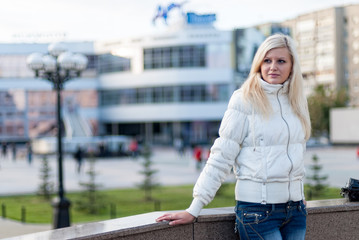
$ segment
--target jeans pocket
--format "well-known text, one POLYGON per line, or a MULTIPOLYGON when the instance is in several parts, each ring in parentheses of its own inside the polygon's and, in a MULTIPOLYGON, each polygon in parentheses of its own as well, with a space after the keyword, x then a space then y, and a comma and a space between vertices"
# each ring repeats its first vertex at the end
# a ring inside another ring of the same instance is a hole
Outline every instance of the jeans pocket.
MULTIPOLYGON (((250 209, 242 208, 244 209, 240 209, 235 213, 237 214, 236 221, 236 230, 238 231, 240 238, 241 239, 245 240, 250 239, 264 239, 262 236, 263 231, 263 227, 267 224, 266 220, 268 220, 271 213, 271 212, 265 209, 250 209)), ((265 229, 267 228, 266 226, 265 229)))
POLYGON ((268 218, 272 211, 272 209, 265 205, 262 205, 257 203, 237 202, 237 204, 235 210, 237 219, 239 223, 246 224, 251 224, 255 223, 257 224, 264 221, 268 218))
POLYGON ((299 211, 305 216, 307 216, 308 215, 306 206, 302 200, 301 203, 299 207, 299 211))
POLYGON ((256 224, 260 223, 264 221, 268 218, 269 214, 269 211, 260 211, 244 210, 243 213, 242 220, 244 224, 256 224))

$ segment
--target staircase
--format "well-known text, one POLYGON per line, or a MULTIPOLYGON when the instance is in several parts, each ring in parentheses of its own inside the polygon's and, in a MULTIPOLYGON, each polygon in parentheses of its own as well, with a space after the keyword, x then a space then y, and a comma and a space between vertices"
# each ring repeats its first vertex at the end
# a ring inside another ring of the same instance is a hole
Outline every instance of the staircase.
POLYGON ((70 112, 68 111, 64 111, 63 113, 63 117, 65 128, 65 136, 69 138, 76 137, 89 137, 93 136, 92 130, 91 129, 87 121, 80 115, 78 111, 74 111, 70 112))

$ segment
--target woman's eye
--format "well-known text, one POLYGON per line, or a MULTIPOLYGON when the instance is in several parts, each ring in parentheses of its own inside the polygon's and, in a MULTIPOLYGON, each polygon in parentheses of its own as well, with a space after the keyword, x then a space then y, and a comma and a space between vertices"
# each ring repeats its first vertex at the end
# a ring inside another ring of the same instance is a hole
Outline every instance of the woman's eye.
POLYGON ((269 63, 272 62, 268 59, 264 59, 264 63, 269 63))
POLYGON ((281 63, 285 63, 287 61, 283 60, 280 60, 277 62, 281 63))

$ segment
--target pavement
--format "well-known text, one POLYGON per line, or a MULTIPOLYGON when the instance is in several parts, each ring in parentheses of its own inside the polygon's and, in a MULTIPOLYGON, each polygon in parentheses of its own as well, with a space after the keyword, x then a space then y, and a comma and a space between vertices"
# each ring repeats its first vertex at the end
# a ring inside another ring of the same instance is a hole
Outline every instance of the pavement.
MULTIPOLYGON (((313 155, 316 154, 319 159, 319 163, 322 167, 321 174, 328 176, 327 182, 330 186, 339 187, 343 187, 350 177, 359 179, 359 160, 356 155, 356 147, 327 147, 308 148, 305 157, 305 163, 307 171, 307 176, 311 174, 310 167, 313 155)), ((30 165, 22 155, 14 161, 10 157, 0 159, 0 204, 1 202, 1 196, 23 194, 36 192, 40 183, 40 171, 42 163, 42 158, 36 155, 30 165)), ((159 170, 155 176, 157 182, 164 186, 188 184, 194 184, 200 173, 196 169, 195 161, 193 160, 192 155, 189 151, 183 156, 179 156, 172 148, 158 147, 154 149, 152 157, 153 163, 153 169, 159 170)), ((98 159, 95 164, 96 178, 96 182, 102 185, 103 189, 125 188, 136 187, 142 180, 144 176, 138 172, 142 171, 141 158, 134 159, 129 157, 116 158, 98 159)), ((71 156, 64 156, 64 187, 67 192, 75 191, 83 189, 78 182, 88 181, 88 176, 86 173, 89 167, 89 163, 85 160, 82 167, 82 171, 78 174, 76 162, 71 156)), ((23 223, 7 219, 0 218, 0 239, 4 238, 42 231, 50 230, 53 227, 49 224, 33 224, 23 223)), ((55 155, 48 158, 51 171, 51 180, 57 184, 57 161, 55 155)), ((227 181, 234 181, 233 176, 229 176, 227 181)))
MULTIPOLYGON (((6 158, 0 158, 0 205, 2 196, 12 195, 31 194, 37 192, 41 182, 40 178, 42 163, 42 157, 35 155, 30 165, 23 154, 19 154, 23 156, 19 156, 14 162, 11 155, 6 158)), ((189 151, 185 154, 181 156, 171 148, 155 148, 152 156, 153 164, 153 169, 158 170, 155 176, 155 181, 165 186, 188 184, 194 184, 200 173, 196 168, 195 163, 189 151)), ((97 158, 94 167, 96 174, 96 182, 101 185, 102 189, 129 188, 135 187, 142 182, 144 176, 139 172, 144 169, 141 163, 143 158, 120 157, 118 158, 97 158)), ((64 156, 63 167, 64 187, 67 192, 83 190, 79 183, 82 182, 88 182, 89 177, 86 173, 89 168, 89 162, 85 159, 80 173, 77 172, 77 164, 71 155, 64 156)), ((8 237, 17 236, 29 233, 51 230, 52 226, 49 224, 28 224, 6 219, 0 217, 0 239, 8 237)), ((48 157, 51 177, 49 181, 58 184, 58 176, 57 174, 58 168, 56 155, 48 157)))

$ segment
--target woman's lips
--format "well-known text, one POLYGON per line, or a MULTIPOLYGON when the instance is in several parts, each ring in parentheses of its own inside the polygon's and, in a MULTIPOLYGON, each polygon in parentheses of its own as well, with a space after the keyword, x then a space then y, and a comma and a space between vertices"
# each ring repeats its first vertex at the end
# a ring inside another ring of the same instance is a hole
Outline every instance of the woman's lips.
POLYGON ((269 74, 269 76, 274 77, 278 77, 280 75, 276 74, 269 74))

